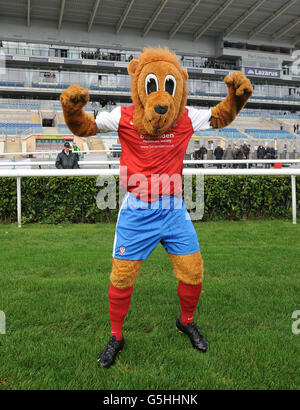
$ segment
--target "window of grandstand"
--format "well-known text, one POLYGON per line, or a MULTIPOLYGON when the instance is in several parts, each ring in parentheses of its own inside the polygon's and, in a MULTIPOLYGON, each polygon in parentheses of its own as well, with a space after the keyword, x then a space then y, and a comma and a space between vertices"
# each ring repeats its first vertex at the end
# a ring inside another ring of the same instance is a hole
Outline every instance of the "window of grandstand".
POLYGON ((55 83, 56 81, 56 76, 55 72, 51 72, 47 71, 48 72, 40 72, 40 82, 47 83, 55 83))
MULTIPOLYGON (((38 45, 36 44, 3 41, 3 51, 9 55, 22 55, 48 57, 55 57, 73 59, 106 60, 112 61, 129 62, 132 58, 136 58, 141 53, 134 51, 126 50, 116 50, 110 49, 70 47, 63 48, 54 45, 50 46, 43 44, 38 45)), ((238 59, 234 60, 209 57, 181 56, 181 64, 186 67, 195 67, 236 70, 240 69, 238 59)))
MULTIPOLYGON (((5 74, 1 75, 0 86, 15 87, 53 88, 64 89, 73 84, 79 84, 86 88, 93 90, 113 91, 130 92, 130 79, 129 75, 121 74, 98 74, 94 72, 62 71, 43 71, 32 69, 27 70, 14 68, 7 68, 5 74)), ((288 100, 293 101, 299 99, 300 93, 300 88, 299 83, 284 85, 282 81, 277 84, 273 82, 271 83, 266 79, 260 79, 256 78, 252 80, 254 92, 252 99, 266 99, 264 98, 288 100)), ((227 89, 223 80, 214 80, 203 77, 200 79, 189 79, 187 83, 190 95, 226 97, 227 89)))
POLYGON ((42 121, 42 126, 45 127, 53 127, 54 125, 54 120, 52 119, 44 118, 42 121))

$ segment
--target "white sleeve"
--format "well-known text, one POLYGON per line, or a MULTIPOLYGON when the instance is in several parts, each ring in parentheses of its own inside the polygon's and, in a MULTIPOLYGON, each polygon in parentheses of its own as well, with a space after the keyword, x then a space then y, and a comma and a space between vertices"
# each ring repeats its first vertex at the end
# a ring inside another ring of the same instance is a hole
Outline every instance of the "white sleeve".
POLYGON ((121 107, 119 106, 110 112, 106 111, 101 111, 97 116, 95 121, 97 126, 99 130, 99 132, 118 131, 120 118, 121 118, 121 107))
POLYGON ((211 117, 212 113, 211 114, 211 109, 196 109, 192 107, 186 107, 188 110, 188 115, 191 120, 193 128, 194 131, 198 131, 205 130, 212 128, 210 122, 211 117))

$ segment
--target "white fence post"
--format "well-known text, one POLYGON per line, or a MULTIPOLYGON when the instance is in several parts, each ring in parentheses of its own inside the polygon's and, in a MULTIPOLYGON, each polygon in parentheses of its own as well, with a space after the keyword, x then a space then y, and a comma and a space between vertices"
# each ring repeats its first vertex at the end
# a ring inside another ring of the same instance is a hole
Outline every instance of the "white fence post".
POLYGON ((17 209, 18 227, 20 228, 22 227, 22 223, 21 208, 21 178, 19 175, 17 178, 17 209))
POLYGON ((293 224, 295 224, 297 223, 296 210, 296 179, 295 175, 291 175, 292 191, 292 210, 293 220, 293 224))
POLYGON ((6 334, 6 317, 4 312, 0 310, 0 334, 6 334))

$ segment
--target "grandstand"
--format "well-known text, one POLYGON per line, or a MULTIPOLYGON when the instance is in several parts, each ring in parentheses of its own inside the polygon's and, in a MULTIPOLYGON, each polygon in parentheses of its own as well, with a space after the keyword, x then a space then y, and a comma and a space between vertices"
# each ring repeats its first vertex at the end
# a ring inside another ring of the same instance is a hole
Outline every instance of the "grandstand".
POLYGON ((139 55, 144 45, 167 46, 175 50, 189 75, 188 86, 189 91, 188 104, 200 108, 207 108, 215 105, 225 97, 227 92, 223 77, 235 71, 243 71, 250 78, 255 92, 240 116, 228 127, 222 130, 212 130, 196 133, 194 137, 194 144, 189 144, 187 154, 191 154, 200 142, 206 143, 210 140, 223 141, 223 144, 242 144, 245 140, 251 145, 254 158, 256 146, 261 142, 266 145, 271 145, 293 157, 300 154, 300 143, 299 130, 295 130, 294 125, 300 123, 300 76, 293 71, 293 53, 300 44, 296 15, 299 11, 295 1, 277 0, 271 2, 250 0, 230 1, 221 0, 192 2, 188 0, 142 2, 143 6, 133 0, 116 0, 113 5, 108 0, 79 2, 74 0, 52 2, 48 5, 38 2, 0 0, 3 23, 0 29, 0 57, 4 56, 6 64, 5 70, 0 74, 0 154, 19 153, 20 157, 32 156, 30 152, 60 151, 65 139, 76 139, 81 149, 89 155, 96 150, 105 151, 98 155, 111 157, 111 150, 118 146, 118 139, 115 133, 87 138, 80 138, 71 134, 64 121, 59 100, 60 93, 71 84, 80 84, 89 89, 90 100, 85 109, 92 114, 103 109, 110 110, 117 104, 130 104, 130 79, 127 72, 128 61, 139 55))

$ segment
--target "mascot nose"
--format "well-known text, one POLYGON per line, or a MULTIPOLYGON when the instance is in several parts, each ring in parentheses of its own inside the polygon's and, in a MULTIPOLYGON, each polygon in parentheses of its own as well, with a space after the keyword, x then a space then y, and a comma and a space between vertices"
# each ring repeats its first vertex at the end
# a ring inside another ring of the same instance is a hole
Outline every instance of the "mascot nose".
POLYGON ((156 105, 154 107, 155 112, 159 114, 165 114, 168 110, 168 106, 156 105))

